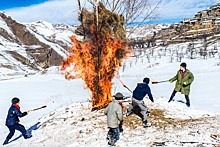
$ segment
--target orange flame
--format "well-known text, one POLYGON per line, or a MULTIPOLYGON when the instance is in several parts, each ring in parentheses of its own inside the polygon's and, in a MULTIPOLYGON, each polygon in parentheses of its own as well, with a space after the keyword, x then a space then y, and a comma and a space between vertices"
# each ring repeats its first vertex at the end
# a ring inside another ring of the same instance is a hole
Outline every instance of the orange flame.
POLYGON ((101 108, 105 107, 109 103, 112 98, 111 93, 112 84, 112 80, 116 71, 120 66, 122 61, 127 57, 128 53, 130 53, 130 49, 124 41, 113 38, 112 36, 106 33, 100 34, 95 31, 94 26, 91 26, 91 32, 92 36, 91 39, 84 42, 77 40, 76 36, 72 36, 70 40, 74 43, 71 49, 70 48, 70 53, 66 60, 62 61, 61 68, 62 72, 65 76, 66 79, 82 78, 84 81, 86 87, 91 91, 92 103, 93 109, 101 108))

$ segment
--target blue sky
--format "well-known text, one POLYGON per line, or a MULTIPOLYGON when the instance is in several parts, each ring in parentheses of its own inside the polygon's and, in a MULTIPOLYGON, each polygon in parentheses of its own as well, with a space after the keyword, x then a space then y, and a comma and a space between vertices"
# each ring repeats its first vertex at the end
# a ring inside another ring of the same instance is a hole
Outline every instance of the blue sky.
MULTIPOLYGON (((78 6, 77 4, 77 0, 9 0, 11 1, 5 0, 1 0, 0 7, 0 11, 3 11, 14 19, 20 22, 32 22, 42 20, 52 23, 61 23, 75 25, 79 24, 77 17, 77 10, 78 6)), ((173 23, 178 22, 185 18, 190 18, 194 16, 197 12, 208 8, 213 5, 219 3, 219 0, 163 0, 158 10, 160 16, 155 20, 148 22, 151 23, 173 23)), ((87 0, 80 0, 85 1, 87 0)))
POLYGON ((0 9, 0 10, 4 10, 12 8, 23 7, 27 7, 31 5, 40 4, 46 1, 49 1, 47 0, 1 0, 0 9))

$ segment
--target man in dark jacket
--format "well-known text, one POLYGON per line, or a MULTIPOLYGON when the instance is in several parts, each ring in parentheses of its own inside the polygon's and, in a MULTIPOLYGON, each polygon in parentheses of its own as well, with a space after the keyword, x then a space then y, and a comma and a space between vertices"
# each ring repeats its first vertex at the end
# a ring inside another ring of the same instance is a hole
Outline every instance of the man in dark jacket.
POLYGON ((143 99, 147 94, 152 102, 154 102, 154 101, 150 88, 148 84, 149 84, 150 79, 146 77, 146 78, 143 79, 143 83, 138 83, 134 91, 133 90, 132 102, 129 107, 126 115, 128 116, 133 113, 134 113, 141 117, 143 121, 143 125, 144 127, 148 127, 152 125, 151 124, 147 119, 148 112, 143 100, 143 99))
POLYGON ((176 93, 176 92, 180 92, 185 95, 186 103, 187 106, 190 107, 190 102, 189 98, 190 88, 191 83, 194 81, 194 77, 192 73, 187 69, 186 68, 187 64, 183 62, 183 63, 180 64, 180 70, 178 70, 176 75, 168 81, 172 82, 171 83, 175 81, 177 81, 175 85, 175 87, 172 93, 168 102, 171 102, 173 99, 176 93))
POLYGON ((20 108, 19 104, 20 102, 19 98, 15 97, 11 100, 12 104, 8 111, 8 114, 6 120, 6 125, 8 128, 10 132, 6 138, 6 139, 3 144, 4 145, 8 144, 8 142, 12 137, 14 135, 15 131, 16 130, 20 131, 25 139, 27 139, 33 136, 31 135, 29 135, 26 130, 24 126, 20 124, 19 123, 19 118, 17 117, 22 117, 27 115, 29 112, 29 111, 21 113, 20 108))

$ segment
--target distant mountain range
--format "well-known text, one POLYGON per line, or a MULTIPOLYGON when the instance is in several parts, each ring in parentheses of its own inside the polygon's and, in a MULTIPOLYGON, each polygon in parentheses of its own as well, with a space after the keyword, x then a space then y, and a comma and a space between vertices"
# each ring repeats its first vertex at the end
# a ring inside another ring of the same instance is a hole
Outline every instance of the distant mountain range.
POLYGON ((62 24, 52 24, 42 21, 35 22, 31 23, 20 23, 14 20, 9 16, 5 14, 0 12, 0 79, 8 76, 21 76, 35 73, 43 70, 48 68, 48 67, 61 65, 60 64, 64 57, 65 58, 67 53, 71 46, 71 42, 69 37, 74 34, 75 27, 62 24))

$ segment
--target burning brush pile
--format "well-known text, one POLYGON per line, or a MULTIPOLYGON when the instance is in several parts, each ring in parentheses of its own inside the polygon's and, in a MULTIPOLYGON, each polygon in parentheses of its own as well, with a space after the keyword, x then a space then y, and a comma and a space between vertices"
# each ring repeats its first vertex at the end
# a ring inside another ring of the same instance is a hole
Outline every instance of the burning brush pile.
POLYGON ((102 108, 108 105, 108 104, 112 98, 111 90, 112 86, 112 80, 117 70, 120 66, 122 62, 127 56, 130 52, 130 50, 125 39, 126 39, 126 32, 124 28, 123 29, 124 21, 123 16, 113 13, 105 8, 103 4, 99 2, 99 6, 94 8, 94 12, 90 12, 86 9, 82 9, 78 19, 81 21, 81 26, 77 27, 76 34, 85 36, 83 40, 78 40, 76 35, 71 37, 73 45, 68 56, 66 60, 62 62, 61 69, 66 79, 71 79, 80 78, 84 79, 85 87, 89 89, 91 93, 93 110, 96 109, 102 108))

